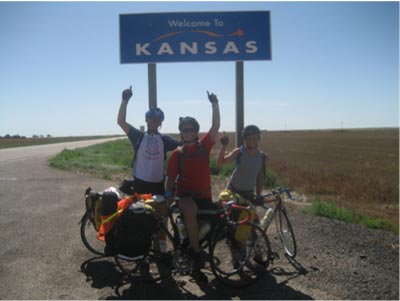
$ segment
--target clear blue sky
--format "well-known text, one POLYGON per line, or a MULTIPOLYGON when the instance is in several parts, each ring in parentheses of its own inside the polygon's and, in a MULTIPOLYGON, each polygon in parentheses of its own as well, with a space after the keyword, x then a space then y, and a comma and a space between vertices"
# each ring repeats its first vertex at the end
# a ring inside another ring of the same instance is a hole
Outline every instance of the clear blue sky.
MULTIPOLYGON (((244 62, 245 124, 256 124, 267 130, 321 129, 344 128, 399 127, 399 2, 116 2, 0 2, 0 136, 17 134, 29 137, 33 135, 69 136, 123 134, 116 122, 122 89, 133 85, 134 95, 128 109, 128 122, 137 127, 144 124, 144 114, 148 106, 147 64, 119 64, 119 14, 163 12, 270 10, 271 14, 272 61, 244 62)), ((202 131, 208 130, 211 120, 211 108, 206 97, 206 90, 214 92, 220 99, 221 117, 221 130, 231 131, 235 130, 235 62, 205 62, 201 63, 157 63, 158 106, 164 110, 166 118, 161 131, 165 133, 177 132, 178 116, 192 115, 200 121, 202 131)))

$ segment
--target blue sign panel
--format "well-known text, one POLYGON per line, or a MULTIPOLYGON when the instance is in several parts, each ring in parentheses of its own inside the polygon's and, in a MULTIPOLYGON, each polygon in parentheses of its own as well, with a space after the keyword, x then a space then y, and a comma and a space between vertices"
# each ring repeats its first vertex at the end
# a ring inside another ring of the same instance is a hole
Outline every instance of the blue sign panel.
POLYGON ((251 11, 247 12, 206 12, 139 14, 132 14, 120 15, 120 53, 121 63, 140 63, 206 61, 234 61, 257 60, 271 60, 270 15, 269 11, 251 11))

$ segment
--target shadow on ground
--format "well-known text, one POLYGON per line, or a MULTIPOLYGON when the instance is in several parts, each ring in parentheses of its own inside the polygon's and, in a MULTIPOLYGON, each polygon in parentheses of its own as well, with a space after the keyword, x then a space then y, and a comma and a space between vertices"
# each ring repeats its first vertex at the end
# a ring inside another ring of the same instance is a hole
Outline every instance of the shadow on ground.
POLYGON ((131 281, 120 272, 114 262, 108 258, 96 257, 88 260, 81 264, 81 270, 86 276, 87 282, 90 282, 92 287, 100 289, 105 287, 109 287, 113 289, 115 294, 111 296, 105 296, 104 299, 115 300, 168 300, 172 299, 179 300, 186 300, 190 299, 207 300, 251 299, 256 300, 274 299, 299 300, 309 300, 313 298, 287 285, 289 280, 307 273, 307 271, 297 262, 291 259, 292 269, 283 268, 278 265, 274 265, 265 276, 253 285, 243 289, 238 289, 229 287, 221 283, 214 277, 209 269, 204 269, 205 273, 208 278, 208 282, 198 282, 189 276, 169 276, 156 283, 147 283, 140 281, 131 281), (275 276, 284 277, 285 280, 278 283, 275 276))

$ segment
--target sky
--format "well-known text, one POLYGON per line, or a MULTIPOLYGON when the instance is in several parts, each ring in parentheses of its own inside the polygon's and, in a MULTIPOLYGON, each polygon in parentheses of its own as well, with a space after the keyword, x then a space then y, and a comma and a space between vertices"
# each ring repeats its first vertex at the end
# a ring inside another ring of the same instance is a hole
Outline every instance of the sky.
MULTIPOLYGON (((124 134, 116 123, 122 90, 132 86, 133 96, 128 106, 127 121, 137 128, 145 124, 144 115, 148 107, 148 81, 147 64, 120 64, 119 15, 135 13, 182 12, 270 11, 272 60, 244 62, 244 124, 257 124, 262 130, 286 130, 388 127, 399 127, 399 2, 209 2, 134 1, 130 2, 0 2, 0 136, 11 135, 75 136, 124 134)), ((160 131, 164 133, 177 133, 179 116, 193 116, 200 122, 200 131, 207 131, 211 124, 211 106, 207 98, 206 90, 216 94, 220 102, 221 118, 221 131, 236 131, 236 105, 235 61, 222 62, 201 62, 157 63, 157 103, 167 116, 160 131)))

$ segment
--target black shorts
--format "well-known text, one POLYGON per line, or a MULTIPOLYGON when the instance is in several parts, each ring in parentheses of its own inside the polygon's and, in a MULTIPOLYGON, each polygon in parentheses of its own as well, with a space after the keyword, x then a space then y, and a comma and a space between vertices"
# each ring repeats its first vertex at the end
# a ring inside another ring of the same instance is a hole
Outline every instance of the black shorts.
POLYGON ((254 191, 241 191, 236 189, 233 185, 229 184, 228 187, 228 189, 235 193, 236 193, 242 197, 249 201, 253 201, 255 198, 255 196, 254 191))
MULTIPOLYGON (((213 203, 211 199, 205 198, 193 198, 193 199, 197 206, 198 210, 208 210, 213 211, 221 209, 218 203, 213 203)), ((209 221, 213 225, 215 225, 219 217, 219 214, 198 214, 198 219, 201 220, 205 220, 209 221)))
POLYGON ((136 192, 140 194, 147 194, 160 195, 164 195, 165 190, 164 185, 164 181, 157 183, 148 182, 137 178, 134 178, 134 180, 133 184, 135 192, 136 192))

